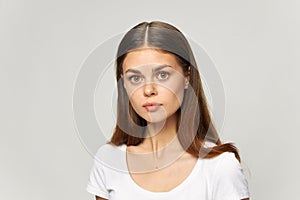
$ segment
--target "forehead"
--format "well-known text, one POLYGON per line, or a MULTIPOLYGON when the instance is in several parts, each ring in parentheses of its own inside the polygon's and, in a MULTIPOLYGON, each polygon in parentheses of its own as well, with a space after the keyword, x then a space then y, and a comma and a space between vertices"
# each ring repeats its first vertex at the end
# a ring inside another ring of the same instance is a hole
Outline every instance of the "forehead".
POLYGON ((160 51, 152 49, 143 49, 141 50, 136 50, 128 53, 125 58, 123 62, 122 69, 123 67, 123 72, 128 71, 126 70, 131 69, 138 68, 139 66, 148 65, 153 65, 151 64, 160 65, 168 65, 181 72, 181 68, 174 55, 170 53, 167 53, 160 51))

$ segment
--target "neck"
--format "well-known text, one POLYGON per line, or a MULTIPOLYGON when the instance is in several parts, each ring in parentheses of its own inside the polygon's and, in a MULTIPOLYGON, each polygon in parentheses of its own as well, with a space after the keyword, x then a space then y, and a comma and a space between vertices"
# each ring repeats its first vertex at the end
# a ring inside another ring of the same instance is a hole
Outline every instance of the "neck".
POLYGON ((147 126, 146 133, 146 137, 143 142, 142 145, 145 150, 149 152, 156 152, 165 147, 175 139, 176 141, 177 139, 177 130, 176 125, 178 118, 177 114, 176 113, 171 116, 165 122, 153 123, 149 123, 147 126))
POLYGON ((144 172, 151 171, 167 166, 172 163, 184 154, 185 152, 178 139, 177 134, 177 129, 176 124, 179 117, 175 114, 167 119, 165 123, 154 123, 148 124, 146 131, 146 137, 140 145, 139 143, 139 147, 138 151, 135 150, 133 154, 128 154, 128 159, 133 160, 133 163, 140 163, 137 165, 135 165, 133 171, 140 172, 144 172))

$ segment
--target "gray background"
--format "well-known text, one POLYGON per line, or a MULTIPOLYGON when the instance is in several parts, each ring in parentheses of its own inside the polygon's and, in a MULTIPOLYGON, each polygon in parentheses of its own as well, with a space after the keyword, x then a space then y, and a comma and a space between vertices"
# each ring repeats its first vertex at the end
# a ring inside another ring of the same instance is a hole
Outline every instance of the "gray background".
POLYGON ((299 123, 299 106, 300 96, 296 87, 300 82, 299 78, 300 24, 300 2, 295 0, 263 0, 241 1, 236 0, 202 1, 99 1, 57 0, 49 1, 27 0, 1 0, 0 5, 0 78, 1 96, 0 113, 1 121, 0 134, 0 199, 29 199, 33 200, 44 199, 94 199, 85 190, 87 179, 92 162, 92 158, 79 139, 76 132, 72 109, 72 96, 73 86, 83 61, 95 47, 114 35, 124 32, 134 25, 142 21, 163 20, 176 26, 185 34, 203 46, 214 62, 222 78, 226 96, 226 114, 221 136, 225 141, 234 141, 240 150, 243 163, 249 182, 252 199, 295 199, 299 197, 298 181, 300 178, 298 170, 300 166, 297 151, 299 123))

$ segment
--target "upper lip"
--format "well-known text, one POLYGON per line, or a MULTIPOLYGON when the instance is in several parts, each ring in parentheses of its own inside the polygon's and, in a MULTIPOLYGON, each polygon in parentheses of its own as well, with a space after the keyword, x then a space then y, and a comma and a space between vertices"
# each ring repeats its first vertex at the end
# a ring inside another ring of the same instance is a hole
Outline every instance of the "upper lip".
POLYGON ((162 104, 154 102, 148 102, 144 104, 143 103, 143 107, 150 106, 162 105, 162 104))

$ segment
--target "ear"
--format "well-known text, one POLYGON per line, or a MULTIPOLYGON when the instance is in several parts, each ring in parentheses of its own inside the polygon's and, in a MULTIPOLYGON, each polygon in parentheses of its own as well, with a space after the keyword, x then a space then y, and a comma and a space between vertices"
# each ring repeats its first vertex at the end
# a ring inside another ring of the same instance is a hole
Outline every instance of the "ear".
POLYGON ((187 89, 189 84, 190 78, 190 68, 189 66, 187 73, 185 77, 186 81, 185 79, 185 89, 187 89))
POLYGON ((190 76, 186 77, 185 84, 185 89, 187 89, 189 85, 189 77, 190 76))

